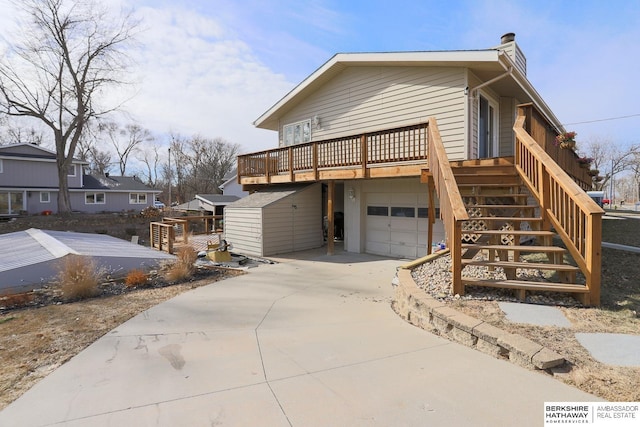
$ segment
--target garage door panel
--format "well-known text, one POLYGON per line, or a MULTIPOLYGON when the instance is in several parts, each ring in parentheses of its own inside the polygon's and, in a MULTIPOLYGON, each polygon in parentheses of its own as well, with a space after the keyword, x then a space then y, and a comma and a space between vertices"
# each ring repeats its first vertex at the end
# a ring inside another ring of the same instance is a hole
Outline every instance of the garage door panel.
POLYGON ((402 231, 408 231, 417 232, 417 222, 415 218, 391 218, 390 224, 391 232, 402 231))
POLYGON ((412 259, 416 259, 416 247, 414 246, 396 245, 392 244, 390 249, 392 254, 396 256, 404 257, 412 259))
POLYGON ((394 244, 412 245, 415 246, 418 242, 416 233, 402 232, 396 232, 391 234, 391 243, 394 244))
POLYGON ((381 255, 388 255, 391 253, 390 244, 386 243, 374 242, 368 241, 365 249, 367 253, 369 253, 381 255))

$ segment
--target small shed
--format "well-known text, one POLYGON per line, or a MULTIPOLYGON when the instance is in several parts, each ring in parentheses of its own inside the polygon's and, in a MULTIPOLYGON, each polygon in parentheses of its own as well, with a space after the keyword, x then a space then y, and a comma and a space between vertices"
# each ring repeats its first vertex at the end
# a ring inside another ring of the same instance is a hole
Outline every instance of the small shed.
POLYGON ((276 186, 253 193, 225 207, 224 212, 224 231, 226 240, 233 245, 233 250, 247 255, 266 256, 315 248, 323 246, 322 219, 322 188, 320 182, 310 185, 276 186))

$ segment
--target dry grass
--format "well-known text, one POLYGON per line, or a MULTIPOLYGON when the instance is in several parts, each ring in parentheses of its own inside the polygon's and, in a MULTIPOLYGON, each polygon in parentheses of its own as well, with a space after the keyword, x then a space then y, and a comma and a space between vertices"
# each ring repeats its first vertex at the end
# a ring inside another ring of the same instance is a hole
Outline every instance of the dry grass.
POLYGON ((177 260, 167 265, 164 275, 166 280, 170 282, 176 282, 188 279, 194 273, 194 264, 197 259, 197 255, 195 251, 189 247, 180 247, 177 253, 177 260))
POLYGON ((94 260, 89 257, 84 257, 72 254, 65 257, 60 261, 57 267, 58 271, 56 278, 65 300, 72 300, 88 298, 97 295, 98 291, 98 287, 104 276, 104 270, 98 267, 94 260))
MULTIPOLYGON (((602 248, 602 273, 601 306, 596 308, 559 307, 572 325, 570 328, 544 327, 513 323, 507 320, 496 301, 459 300, 451 303, 454 308, 509 332, 522 335, 551 349, 562 355, 568 362, 564 369, 553 371, 553 375, 562 381, 590 393, 611 401, 640 401, 640 367, 623 367, 606 365, 595 360, 585 348, 575 339, 575 334, 581 332, 596 332, 640 335, 640 254, 602 248)), ((640 247, 640 219, 603 220, 603 241, 640 247)))
POLYGON ((135 287, 144 286, 149 284, 149 275, 141 270, 135 269, 128 272, 125 278, 125 285, 129 287, 135 287))

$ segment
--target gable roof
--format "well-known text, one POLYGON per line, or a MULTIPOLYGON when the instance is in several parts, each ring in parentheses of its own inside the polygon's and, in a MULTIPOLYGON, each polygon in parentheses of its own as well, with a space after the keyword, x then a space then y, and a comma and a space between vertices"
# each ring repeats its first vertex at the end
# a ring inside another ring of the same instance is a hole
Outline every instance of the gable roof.
POLYGON ((194 197, 200 201, 213 206, 221 206, 229 204, 239 199, 239 197, 232 195, 210 194, 199 194, 194 197))
POLYGON ((395 66, 464 67, 469 68, 483 81, 489 81, 508 72, 508 79, 501 79, 495 83, 511 90, 518 95, 522 102, 534 102, 550 121, 562 129, 562 125, 528 80, 525 75, 521 66, 515 64, 514 60, 507 54, 504 48, 516 43, 512 42, 494 48, 479 50, 436 51, 396 52, 360 53, 339 53, 335 55, 299 84, 257 119, 253 123, 256 127, 273 130, 279 130, 279 118, 294 108, 303 100, 313 93, 348 67, 395 66))
MULTIPOLYGON (((0 158, 13 158, 54 162, 56 159, 56 153, 53 151, 34 144, 23 143, 0 145, 0 158)), ((72 163, 81 164, 88 164, 88 162, 74 158, 72 163)))
POLYGON ((261 208, 269 205, 296 193, 309 187, 315 184, 297 184, 299 185, 276 186, 257 191, 243 198, 239 199, 233 203, 227 206, 231 208, 261 208))
POLYGON ((135 177, 121 176, 89 175, 85 175, 83 181, 84 183, 83 190, 87 190, 118 191, 126 192, 133 191, 137 191, 157 193, 161 193, 161 190, 156 190, 151 188, 135 177))

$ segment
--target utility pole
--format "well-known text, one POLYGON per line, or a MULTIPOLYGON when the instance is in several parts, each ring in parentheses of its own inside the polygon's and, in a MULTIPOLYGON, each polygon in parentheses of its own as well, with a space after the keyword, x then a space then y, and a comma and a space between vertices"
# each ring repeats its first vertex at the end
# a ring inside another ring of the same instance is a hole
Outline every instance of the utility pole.
POLYGON ((170 211, 172 208, 172 179, 171 158, 171 150, 169 146, 168 151, 168 187, 169 185, 168 194, 168 205, 170 211))
POLYGON ((610 198, 609 196, 610 202, 610 209, 613 207, 614 203, 613 191, 614 187, 614 175, 613 171, 614 165, 614 160, 612 159, 611 173, 610 192, 610 198))

